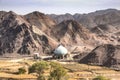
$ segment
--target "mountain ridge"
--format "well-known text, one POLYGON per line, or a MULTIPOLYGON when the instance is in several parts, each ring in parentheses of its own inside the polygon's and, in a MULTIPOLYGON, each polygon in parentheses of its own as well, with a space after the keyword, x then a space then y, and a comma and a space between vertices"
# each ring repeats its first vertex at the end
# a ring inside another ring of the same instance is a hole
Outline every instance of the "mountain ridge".
MULTIPOLYGON (((41 12, 35 11, 25 15, 19 15, 11 11, 9 12, 2 11, 0 12, 0 16, 1 18, 0 19, 1 24, 1 37, 3 34, 10 35, 10 34, 6 33, 6 30, 8 30, 9 31, 9 28, 11 29, 10 31, 12 30, 11 28, 13 28, 13 29, 16 28, 16 26, 20 25, 19 26, 25 26, 28 27, 28 29, 27 28, 28 32, 30 32, 30 36, 33 37, 36 33, 37 35, 45 35, 50 41, 49 41, 50 43, 53 44, 51 47, 54 46, 55 47, 57 44, 64 43, 65 45, 71 43, 71 45, 74 44, 73 46, 75 46, 78 42, 79 44, 81 43, 81 44, 86 45, 88 44, 93 46, 94 45, 94 47, 100 44, 112 43, 111 44, 119 44, 119 39, 120 39, 120 37, 119 37, 119 28, 120 28, 119 23, 120 20, 119 20, 119 13, 120 11, 119 10, 115 10, 115 9, 101 10, 101 11, 96 11, 96 12, 88 13, 88 14, 75 14, 75 15, 72 15, 68 13, 64 15, 62 15, 64 17, 60 18, 60 21, 61 19, 66 19, 62 21, 61 23, 55 22, 55 19, 53 19, 50 17, 50 15, 46 15, 47 14, 41 13, 41 12), (109 17, 111 18, 111 14, 113 14, 116 15, 114 16, 115 17, 115 19, 113 18, 113 20, 112 19, 110 20, 111 23, 111 20, 112 20, 112 23, 110 24, 108 23, 109 21, 104 21, 105 23, 101 22, 103 19, 105 17, 105 20, 109 19, 109 17), (107 15, 107 18, 105 16, 106 16, 106 14, 108 14, 109 13, 110 15, 109 16, 107 15), (96 15, 98 19, 95 19, 96 18, 96 15), (103 16, 103 18, 100 17, 100 16, 103 16), (8 16, 8 13, 9 13, 9 16, 8 16), (81 20, 80 23, 79 20, 81 20), (96 23, 99 25, 96 25, 96 23), (86 27, 86 25, 89 25, 86 27), (112 13, 110 13, 111 11, 112 13), (104 16, 103 14, 105 14, 104 16), (118 18, 117 20, 116 18, 118 18), (94 25, 93 27, 92 25, 94 25), (85 34, 84 32, 86 32, 85 34), (75 18, 76 18, 76 21, 75 18), (6 19, 6 20, 3 20, 6 19), (101 14, 102 13, 102 15, 101 14)), ((37 43, 38 45, 42 44, 42 43, 39 43, 39 39, 37 38, 38 41, 36 42, 36 40, 34 40, 34 38, 33 38, 33 42, 37 43)), ((24 31, 24 29, 22 31, 24 31)), ((42 41, 43 43, 44 41, 42 41)), ((60 16, 57 16, 60 17, 60 16)), ((11 34, 14 35, 14 34, 11 34)), ((35 36, 38 37, 38 36, 35 36)))
POLYGON ((115 19, 116 21, 114 22, 116 22, 118 18, 119 21, 120 14, 120 10, 114 9, 107 9, 105 10, 100 10, 98 11, 85 14, 81 14, 77 13, 73 15, 70 14, 66 15, 68 14, 57 15, 53 14, 55 15, 50 14, 52 15, 47 15, 52 18, 58 23, 59 23, 65 20, 71 20, 69 19, 74 20, 75 20, 82 24, 84 26, 88 28, 91 28, 92 26, 92 28, 98 25, 104 24, 108 24, 112 22, 109 22, 109 19, 112 20, 111 17, 112 19, 112 15, 114 19, 113 19, 113 23, 115 19), (110 18, 108 19, 107 20, 107 16, 110 18), (102 20, 99 19, 100 17, 101 19, 102 20), (102 17, 103 16, 105 17, 102 17))
MULTIPOLYGON (((106 10, 98 11, 86 14, 80 14, 70 15, 72 14, 58 15, 56 19, 52 19, 50 16, 43 13, 37 11, 24 15, 19 15, 12 11, 7 12, 5 11, 0 11, 0 55, 8 57, 12 56, 23 55, 31 55, 34 53, 40 53, 40 55, 51 55, 53 51, 59 44, 63 44, 68 50, 68 51, 72 53, 72 50, 76 50, 79 54, 85 53, 89 53, 84 58, 83 56, 83 63, 89 63, 89 60, 91 61, 90 63, 94 63, 100 62, 99 64, 104 66, 113 67, 118 67, 119 70, 119 60, 118 60, 120 49, 119 50, 120 41, 120 11, 118 10, 108 9, 110 10, 106 10), (105 58, 101 57, 101 55, 106 57, 105 58), (114 61, 117 64, 113 64, 114 61), (93 58, 95 60, 92 62, 93 58), (111 55, 115 55, 116 56, 111 56, 111 55), (88 62, 84 62, 85 60, 88 62), (115 61, 117 60, 118 62, 115 61)), ((51 16, 55 18, 56 15, 51 16)))

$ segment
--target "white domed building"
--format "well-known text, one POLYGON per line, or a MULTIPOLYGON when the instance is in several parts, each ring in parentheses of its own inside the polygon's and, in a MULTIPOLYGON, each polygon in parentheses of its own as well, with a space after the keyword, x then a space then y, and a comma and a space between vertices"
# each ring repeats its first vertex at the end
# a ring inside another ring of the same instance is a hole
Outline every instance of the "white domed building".
POLYGON ((67 57, 68 53, 68 51, 64 46, 60 44, 54 51, 54 56, 52 57, 57 58, 62 58, 62 59, 66 57, 67 57))

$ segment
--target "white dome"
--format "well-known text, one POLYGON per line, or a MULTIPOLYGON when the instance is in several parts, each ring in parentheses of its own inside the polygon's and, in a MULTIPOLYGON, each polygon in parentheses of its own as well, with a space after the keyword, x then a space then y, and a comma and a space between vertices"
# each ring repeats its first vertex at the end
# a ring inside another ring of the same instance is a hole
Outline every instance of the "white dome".
POLYGON ((63 55, 68 53, 67 49, 61 45, 59 46, 55 49, 54 53, 59 55, 63 55))

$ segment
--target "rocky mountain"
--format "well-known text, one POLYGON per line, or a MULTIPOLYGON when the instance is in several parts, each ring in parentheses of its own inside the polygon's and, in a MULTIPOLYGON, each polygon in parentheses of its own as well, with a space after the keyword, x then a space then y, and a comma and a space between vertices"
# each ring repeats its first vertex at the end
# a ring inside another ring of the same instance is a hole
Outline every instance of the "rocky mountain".
POLYGON ((84 63, 91 64, 105 66, 110 67, 115 69, 119 69, 120 71, 120 53, 119 55, 120 51, 120 45, 116 45, 107 44, 98 46, 93 50, 79 62, 84 63))
POLYGON ((119 39, 120 41, 120 35, 118 35, 116 34, 120 32, 120 11, 115 9, 108 9, 106 10, 101 10, 94 12, 86 14, 77 14, 79 13, 72 15, 68 14, 62 15, 48 15, 55 20, 58 24, 63 21, 66 20, 74 20, 81 24, 83 26, 90 30, 91 32, 96 34, 98 36, 102 38, 106 38, 105 37, 111 41, 112 43, 112 41, 116 44, 120 44, 119 39))
MULTIPOLYGON (((105 66, 110 67, 115 69, 120 70, 120 58, 119 60, 120 54, 119 55, 120 51, 120 11, 115 9, 109 9, 105 10, 101 10, 94 12, 86 14, 77 14, 79 13, 72 15, 68 14, 62 15, 48 15, 52 18, 58 23, 58 27, 54 27, 56 28, 52 30, 54 30, 53 33, 57 34, 60 36, 56 36, 58 40, 59 41, 67 43, 67 42, 70 44, 74 44, 75 42, 76 41, 78 45, 82 45, 89 44, 89 45, 86 45, 83 49, 84 50, 85 50, 86 46, 93 45, 94 45, 94 48, 90 53, 86 54, 83 54, 85 55, 81 57, 81 54, 80 57, 81 58, 83 59, 79 61, 81 62, 80 63, 90 64, 97 65, 105 66), (74 25, 74 23, 77 24, 79 24, 79 28, 78 25, 74 25), (77 31, 76 29, 73 29, 77 27, 77 31), (82 32, 82 36, 80 36, 80 35, 82 32), (85 32, 87 33, 85 35, 84 32, 85 32), (65 15, 69 15, 69 17, 67 16, 65 15), (80 27, 82 27, 82 31, 81 29, 80 27), (88 30, 86 31, 86 27, 88 30), (95 48, 95 46, 96 46, 98 47, 95 48), (85 36, 86 38, 86 39, 84 38, 85 36), (63 26, 65 27, 60 27, 63 26), (80 31, 81 33, 79 33, 80 31), (62 18, 63 17, 65 18, 62 18), (78 38, 75 38, 76 37, 78 38), (87 39, 89 40, 86 40, 87 39), (71 42, 73 43, 70 43, 71 42), (82 44, 83 43, 85 44, 82 44)), ((83 48, 81 47, 77 46, 77 48, 78 48, 82 49, 83 48)), ((81 51, 83 50, 79 50, 81 51)))
POLYGON ((71 14, 67 13, 65 14, 58 15, 54 14, 47 15, 50 17, 54 20, 55 20, 57 24, 58 22, 58 24, 64 21, 65 20, 74 20, 74 18, 71 14))
POLYGON ((77 22, 73 20, 67 20, 65 21, 64 21, 54 27, 51 31, 51 35, 56 39, 58 40, 56 41, 58 41, 65 44, 70 44, 68 45, 72 44, 73 46, 74 42, 76 44, 82 44, 85 40, 89 40, 90 38, 90 33, 88 29, 87 29, 77 22))
MULTIPOLYGON (((60 23, 54 27, 52 28, 51 32, 51 36, 60 43, 62 43, 66 45, 73 46, 71 45, 79 46, 83 45, 81 46, 85 45, 86 47, 90 46, 94 46, 94 47, 99 45, 101 44, 105 44, 109 43, 113 44, 117 44, 120 42, 116 41, 120 38, 113 36, 111 36, 115 38, 113 38, 112 39, 110 35, 103 35, 99 34, 101 35, 96 35, 96 32, 95 34, 88 29, 86 28, 81 24, 74 20, 66 20, 60 23)), ((111 31, 113 30, 112 28, 111 31)))
POLYGON ((47 34, 49 34, 51 28, 55 25, 56 25, 55 21, 49 17, 47 16, 43 13, 37 12, 39 11, 34 11, 34 12, 27 14, 24 16, 27 21, 32 25, 35 25, 36 26, 41 30, 47 34))
POLYGON ((74 50, 69 47, 75 48, 77 46, 79 50, 83 49, 82 51, 84 51, 84 49, 89 47, 90 50, 99 45, 104 44, 120 44, 120 40, 119 19, 119 10, 109 9, 107 10, 97 11, 92 13, 86 14, 78 14, 78 13, 74 15, 68 14, 68 13, 64 15, 57 15, 53 14, 51 15, 47 15, 43 13, 37 11, 24 15, 19 15, 11 11, 10 12, 0 11, 0 54, 10 53, 29 54, 36 52, 45 53, 50 53, 57 45, 61 43, 65 45, 65 47, 70 48, 69 50, 74 50))
POLYGON ((55 20, 55 21, 59 23, 65 20, 69 20, 72 19, 70 20, 75 20, 82 24, 84 26, 90 29, 96 26, 102 25, 105 24, 103 25, 107 24, 111 25, 117 28, 120 28, 118 24, 119 24, 120 18, 120 11, 115 9, 108 9, 104 10, 100 10, 95 12, 93 12, 86 14, 80 14, 78 13, 73 15, 69 14, 59 15, 48 15, 55 20))
MULTIPOLYGON (((57 45, 57 42, 53 40, 53 39, 48 36, 37 27, 35 25, 31 25, 28 21, 25 20, 23 16, 20 16, 15 13, 11 11, 10 12, 4 13, 3 14, 1 18, 0 29, 0 55, 7 53, 13 53, 17 54, 15 53, 24 54, 30 54, 34 52, 38 52, 42 54, 43 53, 48 53, 52 50, 55 45, 57 45)), ((40 15, 43 17, 46 15, 40 15)))

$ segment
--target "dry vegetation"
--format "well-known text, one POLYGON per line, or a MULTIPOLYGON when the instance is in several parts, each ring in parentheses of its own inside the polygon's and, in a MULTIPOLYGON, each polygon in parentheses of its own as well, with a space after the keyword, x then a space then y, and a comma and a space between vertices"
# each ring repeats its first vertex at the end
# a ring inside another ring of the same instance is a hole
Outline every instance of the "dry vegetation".
MULTIPOLYGON (((68 74, 70 78, 70 80, 76 80, 84 78, 86 78, 84 79, 88 78, 90 79, 95 77, 99 75, 106 76, 104 77, 110 78, 115 80, 119 80, 120 79, 119 75, 120 77, 120 72, 109 69, 105 67, 94 66, 82 64, 74 63, 69 63, 71 62, 64 64, 66 63, 62 64, 62 61, 61 63, 64 67, 65 68, 68 70, 68 74)), ((16 74, 17 71, 18 73, 18 69, 22 67, 26 68, 26 71, 28 67, 34 63, 36 62, 32 60, 22 60, 17 62, 13 60, 12 61, 8 60, 0 60, 0 78, 8 78, 23 79, 36 79, 36 76, 33 74, 26 74, 28 73, 24 74, 16 74)))
POLYGON ((119 80, 120 79, 119 75, 120 77, 120 72, 106 68, 106 67, 95 66, 82 64, 75 63, 71 64, 64 64, 63 66, 70 71, 68 72, 71 73, 71 78, 76 79, 76 80, 82 78, 80 79, 85 78, 86 78, 90 79, 95 77, 96 76, 104 76, 111 79, 112 80, 119 80))
POLYGON ((12 61, 8 60, 0 60, 0 77, 3 78, 9 78, 22 79, 27 78, 25 79, 29 78, 33 79, 31 78, 35 78, 37 77, 30 74, 26 74, 28 73, 24 74, 19 75, 15 73, 17 73, 19 68, 24 67, 27 69, 29 65, 33 64, 35 62, 33 61, 26 60, 15 62, 17 61, 11 60, 12 61))

